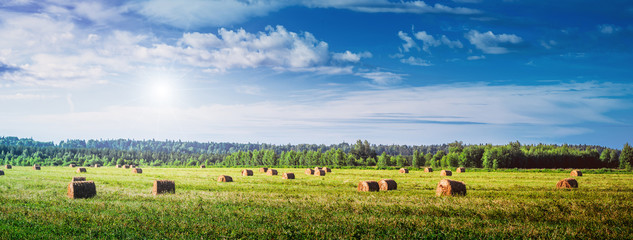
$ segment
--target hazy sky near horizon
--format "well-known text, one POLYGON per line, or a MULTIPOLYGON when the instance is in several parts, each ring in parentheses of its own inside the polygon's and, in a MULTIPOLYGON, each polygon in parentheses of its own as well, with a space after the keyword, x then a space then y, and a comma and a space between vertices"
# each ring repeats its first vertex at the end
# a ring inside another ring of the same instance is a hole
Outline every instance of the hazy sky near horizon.
POLYGON ((621 148, 624 143, 633 141, 633 1, 538 1, 516 0, 497 1, 475 0, 434 1, 340 0, 290 0, 286 1, 248 0, 173 1, 167 0, 124 1, 0 0, 0 135, 26 137, 47 141, 118 138, 201 141, 258 142, 280 144, 353 142, 361 138, 377 144, 435 144, 456 141, 501 144, 517 140, 523 143, 592 144, 621 148))

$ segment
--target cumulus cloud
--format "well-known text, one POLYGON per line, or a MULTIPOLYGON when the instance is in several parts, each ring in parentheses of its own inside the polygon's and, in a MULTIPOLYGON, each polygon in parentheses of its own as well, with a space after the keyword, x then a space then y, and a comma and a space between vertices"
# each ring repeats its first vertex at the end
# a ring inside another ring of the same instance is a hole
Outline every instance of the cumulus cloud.
POLYGON ((432 64, 430 62, 430 61, 418 58, 416 58, 412 56, 411 56, 408 58, 399 60, 403 63, 404 63, 416 66, 432 66, 432 64))
POLYGON ((402 74, 399 74, 390 72, 378 71, 375 71, 371 72, 364 72, 356 73, 356 75, 365 78, 369 79, 373 81, 373 83, 380 85, 388 85, 395 84, 401 82, 403 78, 406 75, 402 74))
POLYGON ((465 34, 465 37, 474 45, 485 53, 492 54, 504 54, 509 52, 508 47, 522 42, 522 38, 516 35, 512 34, 499 34, 495 35, 492 31, 481 33, 475 30, 472 30, 465 34))
POLYGON ((458 40, 453 40, 455 41, 450 40, 447 36, 443 35, 442 35, 438 37, 437 38, 431 35, 426 33, 426 31, 422 31, 415 34, 416 39, 420 40, 424 43, 421 45, 423 45, 422 49, 426 52, 430 52, 429 49, 431 47, 437 47, 441 45, 444 45, 449 47, 450 48, 462 48, 463 44, 458 40))
POLYGON ((468 55, 467 60, 479 60, 487 58, 483 55, 478 55, 480 56, 469 56, 468 55))

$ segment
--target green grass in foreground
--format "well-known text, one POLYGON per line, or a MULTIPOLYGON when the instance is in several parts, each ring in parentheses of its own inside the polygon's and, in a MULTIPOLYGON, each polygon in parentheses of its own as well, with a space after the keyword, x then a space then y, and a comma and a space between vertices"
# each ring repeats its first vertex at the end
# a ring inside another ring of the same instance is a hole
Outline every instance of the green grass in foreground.
POLYGON ((476 172, 456 173, 448 178, 466 182, 468 195, 464 197, 435 197, 435 187, 440 180, 439 171, 428 173, 413 171, 408 174, 400 174, 395 170, 373 170, 335 169, 324 177, 307 176, 303 173, 304 169, 278 169, 280 176, 267 176, 253 168, 254 176, 242 177, 238 168, 143 168, 143 174, 133 174, 130 169, 102 168, 89 168, 87 173, 75 173, 75 168, 61 167, 43 167, 40 172, 27 167, 15 167, 6 171, 0 178, 0 239, 160 239, 169 238, 186 239, 249 238, 253 239, 352 238, 373 239, 380 238, 413 239, 428 238, 488 239, 509 238, 573 239, 633 239, 633 175, 620 173, 587 174, 577 178, 580 188, 569 191, 555 189, 556 181, 570 176, 568 172, 476 172), (72 176, 85 176, 97 184, 97 197, 90 199, 69 199, 66 195, 67 185, 72 176), (379 180, 383 178, 395 179, 399 190, 386 192, 356 192, 359 180, 379 180), (158 179, 176 180, 176 194, 154 196, 150 193, 153 181, 158 179), (215 182, 219 174, 231 175, 235 182, 229 183, 215 182), (284 181, 281 177, 282 172, 295 172, 297 179, 284 181))

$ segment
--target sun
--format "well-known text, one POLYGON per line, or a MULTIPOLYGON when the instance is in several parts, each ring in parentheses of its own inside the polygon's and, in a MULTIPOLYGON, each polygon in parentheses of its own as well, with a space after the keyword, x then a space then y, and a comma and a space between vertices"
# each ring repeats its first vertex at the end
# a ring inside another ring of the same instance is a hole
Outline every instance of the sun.
POLYGON ((165 83, 157 83, 152 86, 150 90, 152 98, 159 101, 168 100, 172 97, 173 93, 172 92, 172 88, 169 84, 165 83))

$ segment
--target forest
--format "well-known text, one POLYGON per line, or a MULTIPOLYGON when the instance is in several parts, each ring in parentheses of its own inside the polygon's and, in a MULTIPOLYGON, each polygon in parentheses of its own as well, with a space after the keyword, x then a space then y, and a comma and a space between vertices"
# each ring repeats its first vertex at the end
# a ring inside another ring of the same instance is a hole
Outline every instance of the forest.
POLYGON ((277 145, 261 143, 192 142, 118 139, 114 140, 68 140, 57 143, 36 141, 30 138, 0 137, 0 163, 21 166, 37 164, 48 166, 64 166, 70 164, 85 166, 100 164, 104 166, 112 166, 118 164, 132 164, 144 166, 197 166, 201 165, 214 166, 277 166, 298 167, 302 166, 373 167, 379 168, 396 167, 464 167, 496 169, 501 168, 617 168, 630 169, 633 164, 633 150, 627 142, 621 150, 591 145, 555 145, 549 144, 523 145, 517 141, 502 145, 483 144, 477 145, 467 145, 457 141, 448 144, 411 146, 403 145, 377 145, 359 140, 354 144, 344 143, 328 145, 304 144, 277 145))

